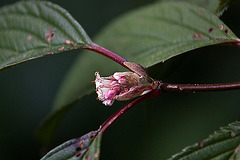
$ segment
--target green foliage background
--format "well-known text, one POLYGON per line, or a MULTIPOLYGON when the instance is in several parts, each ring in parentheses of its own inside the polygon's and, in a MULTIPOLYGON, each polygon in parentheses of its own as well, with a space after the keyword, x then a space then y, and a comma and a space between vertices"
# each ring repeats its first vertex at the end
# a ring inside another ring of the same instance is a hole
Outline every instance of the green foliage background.
MULTIPOLYGON (((187 94, 167 94, 159 98, 147 101, 139 105, 130 111, 113 126, 103 135, 101 158, 105 160, 118 159, 165 159, 180 151, 183 147, 200 141, 216 130, 221 126, 226 126, 227 124, 240 119, 240 105, 239 95, 240 91, 227 91, 223 92, 187 94)), ((78 55, 79 51, 73 51, 60 54, 48 56, 21 64, 1 72, 0 77, 0 88, 1 92, 0 101, 0 155, 1 159, 15 159, 19 158, 32 159, 38 159, 45 150, 40 150, 40 145, 33 139, 33 133, 41 121, 47 114, 51 108, 54 97, 65 75, 78 55)), ((167 61, 149 68, 150 75, 154 78, 158 79, 171 83, 203 83, 234 82, 240 80, 239 48, 227 46, 213 46, 191 51, 192 54, 183 54, 167 61)), ((122 13, 126 11, 151 2, 144 0, 139 1, 119 0, 112 1, 108 0, 97 1, 55 0, 54 2, 65 8, 72 14, 88 33, 92 37, 101 31, 102 27, 122 13)), ((112 107, 104 107, 100 102, 96 101, 96 95, 94 94, 77 103, 61 124, 58 131, 52 148, 66 141, 75 137, 79 137, 89 131, 97 129, 100 124, 126 102, 118 102, 112 107)), ((234 5, 230 6, 221 18, 232 30, 238 37, 240 34, 239 12, 240 3, 236 2, 234 5)), ((0 1, 0 6, 14 2, 14 1, 0 1)))

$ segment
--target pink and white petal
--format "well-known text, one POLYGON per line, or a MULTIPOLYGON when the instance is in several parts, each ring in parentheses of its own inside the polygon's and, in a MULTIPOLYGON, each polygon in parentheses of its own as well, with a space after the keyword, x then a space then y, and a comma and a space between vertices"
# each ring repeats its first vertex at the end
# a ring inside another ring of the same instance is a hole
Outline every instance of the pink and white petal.
POLYGON ((98 88, 96 92, 97 92, 98 96, 98 99, 102 101, 105 100, 105 96, 109 89, 110 88, 98 88))
POLYGON ((131 72, 117 72, 113 74, 113 77, 117 80, 125 76, 130 76, 128 75, 133 73, 131 72))
POLYGON ((147 90, 143 91, 141 95, 144 95, 152 91, 152 88, 151 90, 147 90))
POLYGON ((139 95, 139 88, 136 86, 134 86, 129 89, 129 90, 119 94, 120 95, 116 95, 115 98, 117 100, 127 100, 137 97, 135 96, 139 96, 141 93, 139 95))
POLYGON ((106 100, 102 102, 105 106, 112 106, 112 105, 114 102, 114 100, 106 100))
POLYGON ((111 99, 110 100, 114 98, 117 93, 115 90, 109 89, 105 95, 105 99, 107 100, 111 99))

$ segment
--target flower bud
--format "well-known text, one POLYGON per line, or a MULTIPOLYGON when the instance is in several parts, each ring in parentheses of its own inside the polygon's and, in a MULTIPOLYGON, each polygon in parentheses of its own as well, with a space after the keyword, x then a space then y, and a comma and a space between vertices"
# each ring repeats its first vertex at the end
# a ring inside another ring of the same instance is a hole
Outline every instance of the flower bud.
POLYGON ((103 102, 103 104, 107 106, 111 106, 115 100, 128 100, 148 93, 153 90, 157 88, 157 83, 153 81, 154 82, 150 82, 145 78, 133 72, 118 72, 114 73, 114 75, 107 77, 101 77, 99 73, 97 72, 95 73, 96 77, 95 81, 96 87, 96 92, 98 95, 98 99, 103 102))

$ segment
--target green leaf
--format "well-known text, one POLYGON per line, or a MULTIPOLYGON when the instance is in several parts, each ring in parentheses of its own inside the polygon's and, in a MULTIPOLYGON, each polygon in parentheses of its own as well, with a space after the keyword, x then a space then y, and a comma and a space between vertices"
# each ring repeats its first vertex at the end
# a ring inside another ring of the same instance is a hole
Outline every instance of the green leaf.
POLYGON ((207 159, 222 160, 227 160, 231 157, 235 155, 236 149, 239 146, 240 142, 240 137, 239 133, 240 129, 240 122, 236 122, 231 124, 226 127, 221 128, 220 131, 218 131, 211 135, 206 139, 192 146, 186 147, 182 152, 175 155, 171 158, 168 160, 177 160, 182 159, 180 160, 194 159, 203 160, 207 159))
MULTIPOLYGON (((100 33, 96 39, 96 42, 102 46, 117 53, 128 60, 142 65, 146 67, 150 67, 157 63, 162 62, 172 57, 191 50, 205 46, 228 42, 237 42, 238 38, 233 33, 219 18, 209 11, 203 8, 187 3, 158 3, 142 8, 127 14, 111 23, 100 33)), ((95 86, 91 82, 95 79, 94 72, 99 71, 101 75, 108 76, 117 71, 123 71, 124 69, 119 65, 104 57, 95 53, 84 54, 78 59, 66 78, 56 99, 52 113, 52 116, 56 116, 60 110, 71 107, 72 103, 93 92, 95 86)), ((48 132, 48 137, 53 134, 48 124, 53 124, 53 118, 48 118, 40 129, 43 132, 48 132)), ((64 115, 60 115, 59 118, 64 115)))
POLYGON ((217 16, 221 16, 226 9, 228 8, 231 3, 235 1, 236 0, 159 0, 162 1, 174 1, 179 2, 179 1, 183 2, 187 2, 200 6, 209 10, 216 14, 217 16))
POLYGON ((93 44, 83 29, 69 13, 64 9, 57 5, 50 2, 42 1, 22 1, 11 5, 0 8, 0 69, 20 63, 29 60, 40 57, 46 55, 74 49, 81 47, 88 44, 88 45, 93 44))
POLYGON ((101 144, 102 134, 101 134, 97 136, 94 140, 91 145, 88 149, 86 153, 83 155, 83 159, 87 159, 86 160, 90 159, 94 160, 98 160, 100 156, 100 148, 101 144))
POLYGON ((107 76, 111 74, 113 70, 119 70, 123 69, 119 65, 103 56, 89 51, 90 53, 81 54, 81 58, 78 59, 77 63, 75 63, 71 70, 66 77, 63 84, 60 89, 60 94, 57 95, 52 112, 47 116, 41 125, 36 132, 35 136, 44 146, 48 146, 52 139, 56 130, 56 128, 63 118, 67 112, 72 106, 78 100, 93 92, 95 86, 92 82, 95 78, 95 71, 100 71, 100 73, 107 76), (106 63, 107 64, 112 67, 105 67, 106 63))
POLYGON ((53 133, 55 132, 58 125, 61 121, 70 108, 70 107, 72 104, 67 105, 69 106, 63 106, 61 110, 57 110, 53 113, 52 113, 48 116, 47 116, 38 129, 35 133, 35 137, 41 142, 41 144, 47 148, 49 147, 50 143, 53 138, 54 134, 53 133))
POLYGON ((70 140, 55 148, 45 155, 41 160, 80 160, 84 159, 88 160, 89 159, 94 160, 98 160, 100 156, 100 146, 101 142, 102 134, 98 134, 98 131, 93 131, 77 139, 70 140))
POLYGON ((232 155, 229 159, 230 160, 239 160, 240 158, 240 150, 239 149, 240 143, 235 149, 232 155))
POLYGON ((98 43, 103 46, 122 55, 125 58, 148 67, 190 50, 206 46, 228 42, 237 42, 239 40, 229 28, 216 16, 206 9, 188 3, 178 2, 167 3, 166 2, 155 4, 126 15, 117 20, 104 29, 102 33, 98 37, 98 43))

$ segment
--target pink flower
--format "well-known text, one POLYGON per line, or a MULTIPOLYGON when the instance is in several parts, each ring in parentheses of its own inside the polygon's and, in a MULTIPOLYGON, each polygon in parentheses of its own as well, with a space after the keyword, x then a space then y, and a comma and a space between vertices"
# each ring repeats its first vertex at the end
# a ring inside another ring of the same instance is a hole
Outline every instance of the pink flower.
POLYGON ((157 88, 157 83, 148 81, 144 78, 132 72, 118 72, 114 73, 114 75, 107 77, 101 77, 99 73, 97 72, 95 73, 96 77, 95 81, 96 87, 96 92, 98 95, 98 99, 103 102, 103 104, 107 106, 111 106, 115 100, 128 100, 138 96, 144 95, 157 88))

